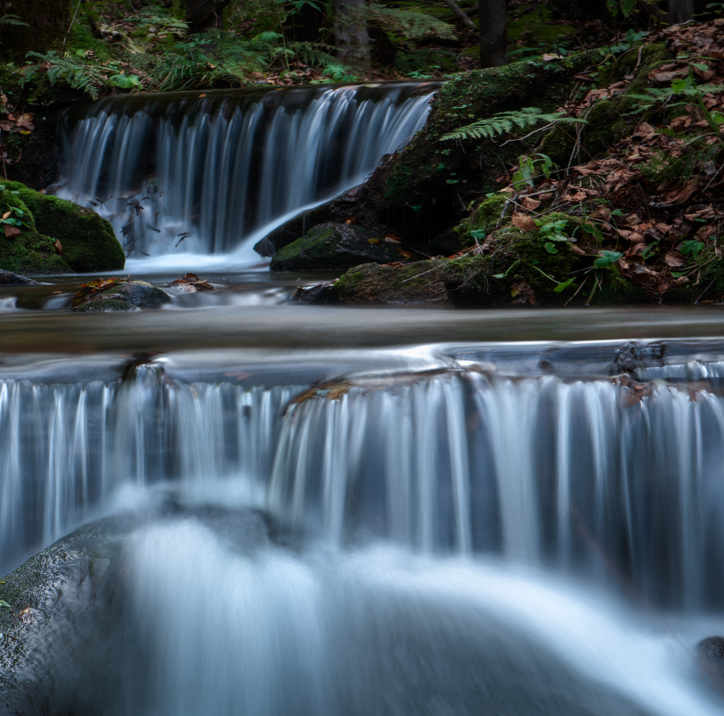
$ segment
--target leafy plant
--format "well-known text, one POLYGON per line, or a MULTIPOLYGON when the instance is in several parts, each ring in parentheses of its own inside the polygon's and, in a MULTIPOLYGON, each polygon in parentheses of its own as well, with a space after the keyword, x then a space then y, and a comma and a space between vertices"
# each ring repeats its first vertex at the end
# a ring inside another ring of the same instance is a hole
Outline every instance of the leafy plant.
POLYGON ((519 168, 512 177, 512 186, 517 189, 521 188, 521 185, 526 184, 532 187, 534 186, 534 177, 542 175, 549 179, 551 173, 551 169, 555 166, 549 156, 541 153, 538 153, 532 156, 523 156, 519 157, 519 168))
POLYGON ((687 240, 682 243, 679 249, 680 253, 684 256, 691 255, 691 258, 696 259, 699 253, 705 248, 705 244, 703 242, 696 240, 687 240))
POLYGON ((720 126, 724 123, 724 115, 718 112, 711 113, 704 104, 703 99, 706 94, 716 94, 724 91, 724 85, 696 85, 692 68, 704 69, 709 70, 708 66, 697 63, 691 63, 688 78, 674 80, 669 88, 646 88, 646 94, 635 94, 629 95, 630 98, 639 100, 639 104, 633 113, 639 113, 668 102, 675 97, 681 97, 683 101, 667 105, 673 107, 689 104, 693 101, 697 103, 705 118, 713 130, 718 134, 720 126))
POLYGON ((557 254, 559 250, 555 247, 554 242, 565 242, 569 241, 569 237, 563 232, 568 222, 564 219, 544 223, 539 220, 535 222, 539 225, 539 236, 544 243, 544 247, 549 254, 557 254))
POLYGON ((497 114, 492 118, 478 120, 474 123, 443 135, 440 140, 464 139, 473 138, 477 139, 493 137, 514 131, 516 128, 525 129, 541 123, 550 124, 564 124, 585 123, 585 119, 566 116, 565 112, 544 113, 539 108, 530 107, 515 111, 505 111, 497 114))
POLYGON ((622 257, 622 252, 603 250, 600 252, 601 256, 593 261, 593 266, 598 269, 603 269, 608 268, 622 257))

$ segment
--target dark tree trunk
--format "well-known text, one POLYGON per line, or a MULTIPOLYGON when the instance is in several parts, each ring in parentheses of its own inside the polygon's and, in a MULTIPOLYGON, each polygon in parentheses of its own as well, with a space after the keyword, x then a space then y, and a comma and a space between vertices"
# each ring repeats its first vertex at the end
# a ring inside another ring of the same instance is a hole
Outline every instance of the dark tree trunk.
POLYGON ((694 4, 693 0, 668 0, 669 21, 674 24, 688 21, 693 18, 694 10, 694 4))
POLYGON ((0 49, 3 55, 10 57, 17 62, 24 62, 27 52, 34 51, 43 53, 53 49, 60 51, 71 21, 71 0, 7 0, 3 5, 1 15, 13 15, 20 18, 27 26, 3 25, 0 31, 0 49))
POLYGON ((337 49, 337 56, 340 61, 352 67, 353 71, 358 74, 364 74, 370 70, 370 40, 365 17, 366 7, 366 0, 334 0, 335 12, 335 42, 337 49))
POLYGON ((186 0, 186 14, 185 18, 189 25, 189 34, 199 33, 213 28, 222 29, 223 25, 223 9, 230 4, 231 0, 186 0))
POLYGON ((506 50, 507 31, 506 0, 479 0, 478 6, 480 35, 480 49, 481 67, 493 67, 505 65, 507 61, 505 56, 506 50))
POLYGON ((318 42, 322 39, 325 21, 325 14, 316 6, 306 2, 300 9, 295 12, 288 15, 284 21, 284 33, 287 38, 293 41, 318 42))

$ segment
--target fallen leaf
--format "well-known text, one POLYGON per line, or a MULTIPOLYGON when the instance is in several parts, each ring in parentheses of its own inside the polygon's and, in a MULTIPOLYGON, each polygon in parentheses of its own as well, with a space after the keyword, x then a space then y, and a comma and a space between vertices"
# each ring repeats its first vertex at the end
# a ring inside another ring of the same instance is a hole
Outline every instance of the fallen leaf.
POLYGON ((5 225, 4 230, 5 238, 10 239, 14 238, 18 236, 23 232, 18 228, 13 226, 5 225))
POLYGON ((536 298, 533 289, 524 281, 521 282, 511 287, 511 295, 513 299, 513 304, 523 305, 527 304, 534 305, 536 304, 536 298))
POLYGON ((512 223, 518 228, 524 231, 529 232, 536 231, 538 227, 533 219, 529 216, 518 212, 514 212, 512 218, 512 223))
POLYGON ((399 246, 394 247, 396 248, 397 252, 405 258, 409 260, 413 260, 414 258, 413 254, 399 246))
POLYGON ((525 196, 521 203, 527 210, 534 211, 540 207, 541 201, 536 200, 525 196))
POLYGON ((687 183, 683 188, 673 191, 664 198, 664 202, 672 204, 687 202, 696 191, 698 183, 698 179, 694 178, 687 183))
POLYGON ((388 235, 390 236, 385 236, 385 241, 389 243, 398 244, 402 243, 401 238, 395 235, 388 235))
POLYGON ((54 247, 57 253, 58 254, 62 254, 63 248, 61 243, 60 240, 56 239, 54 243, 54 247))
POLYGON ((672 268, 677 268, 682 266, 686 263, 681 257, 677 257, 673 252, 668 252, 664 255, 663 260, 665 264, 672 268))
POLYGON ((3 219, 7 219, 11 216, 12 212, 10 210, 5 213, 4 213, 2 217, 3 219))

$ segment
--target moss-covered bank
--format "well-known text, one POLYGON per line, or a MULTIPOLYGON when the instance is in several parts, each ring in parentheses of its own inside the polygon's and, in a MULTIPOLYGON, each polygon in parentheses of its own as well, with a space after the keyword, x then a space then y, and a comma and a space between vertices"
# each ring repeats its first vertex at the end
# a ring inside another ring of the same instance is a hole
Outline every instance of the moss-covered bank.
POLYGON ((4 221, 13 221, 13 224, 4 224, 0 238, 0 268, 18 273, 35 274, 49 274, 75 272, 91 272, 121 270, 125 263, 125 256, 109 222, 90 210, 56 197, 43 195, 17 182, 0 181, 0 207, 4 221))

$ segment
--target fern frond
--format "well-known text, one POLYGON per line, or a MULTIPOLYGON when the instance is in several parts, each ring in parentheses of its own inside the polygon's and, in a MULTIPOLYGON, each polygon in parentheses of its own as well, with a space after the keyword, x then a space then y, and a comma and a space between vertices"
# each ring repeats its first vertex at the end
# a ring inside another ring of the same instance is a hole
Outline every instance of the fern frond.
POLYGON ((439 140, 470 139, 491 139, 496 136, 512 132, 515 128, 526 129, 540 123, 550 124, 573 123, 585 123, 585 119, 565 116, 565 112, 543 113, 539 108, 529 107, 516 111, 505 111, 497 114, 491 118, 478 120, 473 123, 443 135, 439 140))

